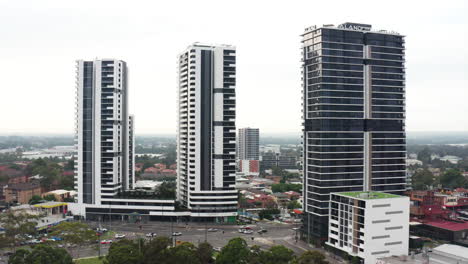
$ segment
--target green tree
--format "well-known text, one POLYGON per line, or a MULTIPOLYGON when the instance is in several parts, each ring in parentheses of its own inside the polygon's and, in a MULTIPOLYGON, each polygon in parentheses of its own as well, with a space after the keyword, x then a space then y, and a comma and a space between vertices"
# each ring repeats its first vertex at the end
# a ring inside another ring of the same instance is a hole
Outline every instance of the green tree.
POLYGON ((56 197, 52 194, 48 195, 47 195, 43 197, 44 200, 49 201, 56 201, 56 197))
POLYGON ((193 244, 186 242, 174 247, 168 249, 168 257, 159 261, 159 263, 171 264, 174 263, 198 264, 202 264, 201 263, 197 255, 197 250, 193 244))
POLYGON ((298 258, 297 263, 300 264, 327 264, 329 263, 326 259, 325 255, 324 255, 318 251, 310 251, 310 250, 305 252, 298 258))
POLYGON ((293 200, 289 202, 287 206, 288 209, 293 209, 300 208, 302 207, 300 203, 296 200, 293 200))
POLYGON ((10 211, 0 214, 0 225, 5 229, 4 233, 0 237, 0 245, 12 247, 15 251, 17 245, 21 242, 25 241, 29 239, 26 235, 35 235, 38 216, 28 214, 22 210, 14 211, 10 211))
POLYGON ((351 260, 351 264, 361 264, 361 259, 359 257, 355 256, 353 256, 351 260))
POLYGON ((8 263, 11 264, 72 264, 73 262, 72 258, 67 251, 61 248, 56 248, 46 245, 41 244, 36 246, 30 251, 25 249, 21 249, 11 256, 8 263))
POLYGON ((444 173, 440 178, 440 182, 444 188, 452 188, 450 189, 461 187, 467 187, 467 181, 463 176, 459 170, 455 169, 449 169, 444 172, 444 173))
POLYGON ((37 195, 33 195, 29 201, 29 204, 33 205, 36 204, 40 203, 44 200, 43 199, 41 196, 37 195))
POLYGON ((279 214, 280 212, 280 210, 278 209, 273 208, 269 209, 265 209, 259 212, 259 216, 260 220, 264 219, 273 220, 273 215, 279 214))
POLYGON ((58 225, 52 228, 51 235, 61 237, 64 241, 66 243, 77 246, 82 246, 93 242, 97 240, 97 235, 87 224, 79 222, 63 222, 58 225))
POLYGON ((271 187, 273 193, 279 192, 283 193, 282 192, 292 191, 299 192, 299 194, 302 190, 302 185, 300 184, 292 184, 281 183, 277 184, 273 184, 271 187))
POLYGON ((422 169, 424 170, 419 170, 414 173, 411 179, 412 181, 412 186, 414 190, 427 190, 430 186, 434 185, 434 176, 432 172, 427 169, 422 169))
POLYGON ((204 264, 207 263, 213 263, 214 261, 212 256, 213 254, 213 249, 212 245, 206 242, 202 242, 204 243, 199 244, 197 250, 197 255, 200 262, 204 264))
POLYGON ((272 246, 269 250, 265 252, 262 263, 269 264, 284 264, 291 263, 294 259, 294 252, 291 250, 281 245, 275 245, 277 246, 272 246))
POLYGON ((417 157, 418 155, 418 160, 422 161, 425 166, 426 164, 426 166, 431 163, 431 155, 432 153, 430 149, 426 145, 426 147, 422 149, 422 150, 418 152, 417 157))
POLYGON ((105 263, 110 264, 125 264, 130 263, 139 264, 143 263, 143 256, 141 252, 140 248, 138 244, 139 242, 126 239, 123 239, 111 244, 108 253, 106 257, 105 263))
POLYGON ((157 238, 151 240, 150 242, 145 244, 143 248, 144 252, 143 257, 143 262, 146 263, 151 263, 151 262, 156 260, 163 259, 163 257, 166 253, 165 251, 171 244, 171 240, 167 237, 155 237, 157 238))
POLYGON ((216 264, 241 264, 249 262, 250 255, 250 251, 247 245, 247 243, 244 239, 237 237, 239 238, 234 238, 230 240, 226 246, 224 246, 216 259, 216 264))

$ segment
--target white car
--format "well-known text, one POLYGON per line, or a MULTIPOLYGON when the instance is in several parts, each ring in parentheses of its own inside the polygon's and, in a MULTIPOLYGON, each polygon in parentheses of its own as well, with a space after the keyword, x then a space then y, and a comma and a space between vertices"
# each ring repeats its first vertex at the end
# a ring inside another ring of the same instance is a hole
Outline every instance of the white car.
POLYGON ((215 228, 214 228, 210 228, 206 231, 211 232, 215 232, 219 230, 215 228))
POLYGON ((213 250, 217 252, 219 252, 223 249, 220 247, 213 247, 213 250))
POLYGON ((245 234, 252 234, 254 231, 250 229, 246 229, 242 232, 245 234))
POLYGON ((126 235, 122 234, 115 234, 115 238, 117 239, 121 239, 126 237, 126 235))
POLYGON ((150 232, 152 233, 148 233, 147 232, 146 237, 155 237, 156 235, 156 233, 150 232))
POLYGON ((173 232, 173 234, 171 235, 176 236, 180 236, 183 234, 180 232, 173 232))

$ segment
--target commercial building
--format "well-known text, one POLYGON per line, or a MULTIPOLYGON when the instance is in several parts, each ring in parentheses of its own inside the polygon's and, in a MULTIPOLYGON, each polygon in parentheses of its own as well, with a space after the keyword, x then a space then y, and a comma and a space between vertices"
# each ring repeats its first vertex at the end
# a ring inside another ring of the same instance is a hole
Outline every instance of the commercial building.
POLYGON ((237 153, 237 160, 259 160, 259 128, 240 128, 238 132, 237 153))
POLYGON ((26 182, 24 183, 14 183, 6 185, 3 192, 5 197, 5 202, 8 203, 12 202, 17 203, 24 204, 28 204, 30 199, 35 195, 41 196, 42 192, 42 189, 39 182, 26 182))
POLYGON ((260 162, 261 170, 270 169, 274 167, 278 167, 282 169, 296 169, 298 168, 297 161, 297 157, 293 156, 281 155, 280 153, 270 152, 266 152, 261 154, 261 160, 260 162))
POLYGON ((329 232, 327 245, 347 253, 352 256, 356 256, 364 260, 364 263, 376 263, 378 258, 386 257, 396 255, 408 255, 409 239, 409 199, 408 197, 379 192, 343 192, 330 194, 329 232))
POLYGON ((221 221, 233 221, 237 213, 237 200, 238 194, 235 188, 236 162, 235 164, 236 144, 235 118, 236 54, 235 47, 228 45, 205 45, 197 43, 191 45, 179 55, 178 66, 178 119, 177 142, 177 199, 181 205, 190 211, 192 217, 203 219, 221 221))
POLYGON ((306 29, 302 36, 303 146, 304 213, 304 226, 302 233, 308 238, 323 242, 328 236, 328 225, 330 192, 375 191, 402 194, 406 189, 406 179, 405 98, 404 37, 397 33, 383 30, 377 31, 371 30, 371 25, 351 23, 345 23, 338 26, 329 25, 315 26, 306 29))
POLYGON ((260 172, 260 164, 259 160, 239 160, 238 163, 238 171, 241 172, 245 175, 258 176, 260 172))

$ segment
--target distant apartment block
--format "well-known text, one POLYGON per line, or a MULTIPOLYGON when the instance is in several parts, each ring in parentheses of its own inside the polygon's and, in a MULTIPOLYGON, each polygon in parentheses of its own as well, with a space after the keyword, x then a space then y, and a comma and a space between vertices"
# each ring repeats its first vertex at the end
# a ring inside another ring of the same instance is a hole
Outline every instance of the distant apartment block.
POLYGON ((266 152, 261 154, 261 159, 260 163, 261 167, 261 170, 270 169, 274 167, 278 167, 282 169, 296 169, 298 168, 297 163, 297 157, 293 156, 282 155, 278 153, 272 152, 266 152))
POLYGON ((239 161, 238 162, 238 168, 239 172, 241 172, 245 175, 247 175, 258 176, 260 172, 260 164, 259 160, 241 160, 239 161))
POLYGON ((5 202, 9 203, 12 202, 23 204, 28 204, 30 199, 35 195, 41 196, 42 192, 42 189, 39 182, 27 182, 23 183, 14 183, 6 185, 3 192, 5 197, 5 202))
POLYGON ((409 197, 377 192, 343 192, 341 193, 332 193, 330 201, 329 224, 328 245, 345 252, 352 256, 356 256, 364 260, 364 263, 377 263, 378 258, 393 256, 408 255, 409 239, 409 197))
POLYGON ((237 160, 259 160, 259 128, 240 128, 238 131, 237 154, 237 160))

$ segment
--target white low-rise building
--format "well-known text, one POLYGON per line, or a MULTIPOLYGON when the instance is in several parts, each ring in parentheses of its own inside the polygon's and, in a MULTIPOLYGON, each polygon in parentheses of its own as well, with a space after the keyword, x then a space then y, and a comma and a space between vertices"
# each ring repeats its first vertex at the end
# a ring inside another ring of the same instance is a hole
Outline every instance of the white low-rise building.
POLYGON ((408 255, 409 233, 409 197, 377 192, 343 192, 341 193, 331 193, 330 198, 329 231, 329 235, 327 244, 333 247, 346 252, 350 255, 359 257, 364 260, 364 263, 376 263, 377 259, 380 258, 395 255, 408 255))

